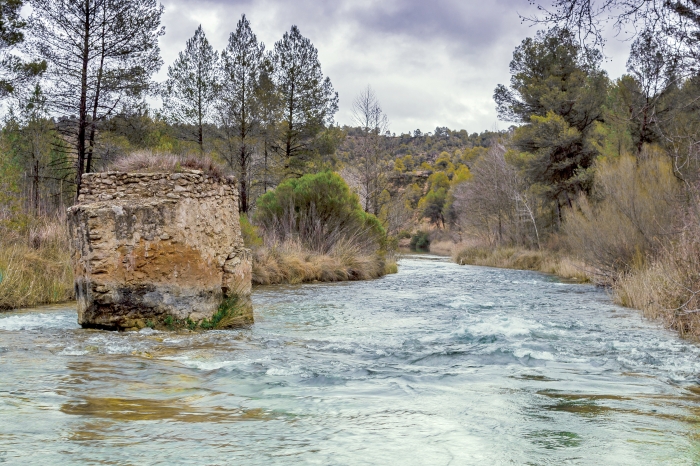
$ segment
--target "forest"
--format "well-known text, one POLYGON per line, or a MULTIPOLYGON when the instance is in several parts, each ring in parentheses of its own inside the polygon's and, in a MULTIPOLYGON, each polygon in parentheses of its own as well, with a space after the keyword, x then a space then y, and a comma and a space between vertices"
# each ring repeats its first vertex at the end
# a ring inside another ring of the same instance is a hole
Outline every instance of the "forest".
POLYGON ((373 278, 395 270, 394 255, 400 246, 451 254, 458 263, 534 269, 609 287, 618 303, 635 308, 690 337, 700 336, 700 151, 700 77, 697 72, 700 13, 695 1, 611 1, 607 7, 585 0, 559 0, 536 21, 539 30, 513 50, 509 83, 496 85, 493 96, 500 119, 510 125, 507 130, 475 132, 444 127, 398 135, 390 131, 389 118, 370 84, 358 96, 343 96, 352 102, 353 124, 341 126, 334 122, 340 100, 329 77, 323 74, 316 47, 293 25, 270 49, 260 42, 243 14, 223 51, 214 50, 200 25, 167 70, 166 82, 153 82, 153 75, 163 65, 157 40, 166 32, 161 23, 163 8, 154 0, 29 1, 31 18, 22 17, 23 0, 0 0, 0 89, 6 107, 0 139, 0 309, 70 299, 72 290, 64 227, 65 209, 75 202, 83 173, 158 165, 163 157, 175 157, 177 164, 212 164, 237 177, 245 240, 254 251, 254 279, 259 283, 373 278), (603 70, 605 47, 601 32, 606 17, 617 27, 636 26, 626 73, 614 79, 603 70), (343 202, 331 208, 330 218, 350 216, 354 222, 332 222, 314 230, 324 199, 310 195, 321 186, 332 186, 343 202))

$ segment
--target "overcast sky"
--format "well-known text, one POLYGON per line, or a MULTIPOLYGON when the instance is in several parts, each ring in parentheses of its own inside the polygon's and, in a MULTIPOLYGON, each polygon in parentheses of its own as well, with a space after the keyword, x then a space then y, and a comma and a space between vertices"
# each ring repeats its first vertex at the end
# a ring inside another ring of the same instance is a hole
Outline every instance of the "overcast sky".
MULTIPOLYGON (((391 130, 397 134, 414 130, 433 131, 436 126, 446 126, 452 129, 466 129, 470 132, 507 128, 510 124, 498 121, 492 96, 497 83, 508 84, 512 50, 526 37, 534 35, 536 29, 521 21, 519 14, 532 14, 534 10, 527 0, 209 0, 202 1, 161 0, 165 8, 164 23, 167 34, 160 39, 164 65, 156 79, 165 80, 167 69, 198 26, 202 25, 209 40, 217 50, 223 49, 240 16, 245 13, 259 39, 270 49, 293 24, 298 25, 302 34, 310 39, 318 50, 324 74, 330 77, 340 96, 340 108, 335 120, 341 124, 352 124, 351 101, 369 84, 373 87, 391 124, 391 130)), ((612 39, 607 45, 606 54, 610 57, 604 66, 613 78, 624 72, 629 44, 612 39)))

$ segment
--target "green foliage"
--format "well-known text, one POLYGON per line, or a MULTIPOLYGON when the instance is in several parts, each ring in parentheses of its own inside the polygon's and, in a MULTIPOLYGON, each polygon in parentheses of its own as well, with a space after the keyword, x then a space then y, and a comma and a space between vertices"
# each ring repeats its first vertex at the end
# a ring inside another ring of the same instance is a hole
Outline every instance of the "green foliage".
POLYGON ((530 183, 546 186, 544 193, 551 200, 560 204, 569 202, 576 193, 590 189, 590 169, 598 153, 592 139, 595 123, 602 120, 603 108, 606 99, 608 82, 605 72, 600 69, 601 56, 599 52, 582 48, 576 38, 566 30, 554 29, 545 33, 540 33, 534 38, 526 38, 514 52, 511 64, 511 84, 509 89, 499 84, 494 95, 501 118, 526 123, 515 131, 512 143, 517 150, 530 154, 525 163, 525 174, 530 183))
POLYGON ((423 217, 428 218, 431 222, 437 226, 444 226, 445 218, 443 210, 447 199, 447 190, 444 188, 439 188, 436 190, 430 190, 421 200, 418 205, 418 209, 422 214, 423 217))
POLYGON ((432 174, 428 177, 429 190, 436 191, 440 189, 449 189, 450 185, 450 181, 446 173, 442 171, 439 171, 432 174))
POLYGON ((275 235, 280 239, 297 238, 312 249, 329 248, 328 239, 359 235, 371 240, 376 246, 382 246, 386 235, 384 229, 376 217, 363 211, 357 196, 351 192, 344 180, 336 173, 326 171, 315 174, 308 174, 296 179, 289 179, 283 182, 274 190, 264 194, 258 200, 255 221, 266 233, 275 235))
POLYGON ((259 234, 258 227, 251 224, 249 220, 247 215, 243 214, 240 217, 240 221, 241 231, 245 246, 249 248, 254 247, 262 246, 263 241, 259 234))
POLYGON ((205 319, 201 321, 200 326, 203 329, 214 329, 219 328, 225 320, 234 316, 237 312, 240 306, 239 305, 237 297, 233 297, 225 298, 222 302, 214 315, 209 320, 205 319))
POLYGON ((419 231, 411 237, 410 246, 411 251, 421 251, 425 252, 429 251, 430 242, 428 233, 423 231, 419 231))

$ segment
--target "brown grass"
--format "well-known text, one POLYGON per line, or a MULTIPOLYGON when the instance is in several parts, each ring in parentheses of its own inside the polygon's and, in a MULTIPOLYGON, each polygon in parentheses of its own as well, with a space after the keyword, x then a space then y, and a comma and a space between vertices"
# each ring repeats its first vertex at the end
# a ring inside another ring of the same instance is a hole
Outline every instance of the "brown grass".
POLYGON ((66 301, 73 298, 73 274, 69 262, 68 234, 64 219, 60 218, 48 219, 44 218, 32 221, 32 225, 20 233, 0 227, 0 273, 2 277, 0 283, 0 309, 12 309, 66 301))
POLYGON ((157 153, 147 150, 140 150, 116 161, 109 167, 109 171, 151 173, 158 172, 177 172, 188 169, 202 171, 207 175, 216 179, 223 179, 225 175, 223 168, 207 156, 180 156, 164 153, 157 153))
POLYGON ((663 251, 655 261, 621 275, 612 287, 614 300, 620 305, 640 309, 647 318, 660 320, 667 327, 678 331, 681 336, 698 340, 700 339, 700 238, 692 232, 687 232, 676 242, 663 251))
POLYGON ((376 255, 361 254, 356 247, 346 243, 337 244, 327 255, 310 251, 297 242, 288 241, 268 247, 259 247, 254 249, 253 256, 253 283, 262 285, 277 284, 294 284, 318 281, 323 282, 331 282, 353 280, 364 280, 377 278, 389 273, 397 273, 396 261, 392 257, 386 258, 376 255))
POLYGON ((530 270, 557 275, 562 278, 582 282, 590 282, 593 278, 592 271, 581 262, 548 250, 532 250, 516 247, 502 247, 492 248, 471 244, 462 244, 455 247, 455 253, 452 257, 455 262, 462 265, 474 265, 523 270, 530 270))
POLYGON ((452 256, 455 254, 457 245, 453 241, 449 240, 442 240, 438 241, 431 241, 429 248, 430 253, 439 255, 448 256, 452 256))

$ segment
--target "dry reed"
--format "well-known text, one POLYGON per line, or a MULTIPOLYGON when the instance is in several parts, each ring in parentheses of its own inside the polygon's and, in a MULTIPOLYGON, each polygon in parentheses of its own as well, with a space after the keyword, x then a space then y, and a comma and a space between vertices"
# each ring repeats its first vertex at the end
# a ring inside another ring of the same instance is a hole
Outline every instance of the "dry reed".
POLYGON ((69 262, 68 234, 64 218, 43 218, 33 220, 31 226, 21 233, 0 227, 0 309, 12 309, 66 301, 73 298, 73 274, 69 262))
POLYGON ((261 285, 278 284, 297 284, 317 281, 322 282, 332 282, 354 280, 366 280, 380 277, 388 273, 396 273, 397 269, 396 262, 393 257, 385 257, 375 254, 363 254, 359 247, 351 242, 343 241, 337 242, 328 253, 314 252, 303 246, 299 241, 288 240, 280 243, 275 243, 271 246, 255 248, 253 252, 253 283, 261 285))
POLYGON ((548 250, 530 250, 518 247, 501 247, 493 248, 471 244, 464 244, 455 246, 455 253, 452 257, 455 262, 462 265, 474 265, 513 269, 538 271, 544 273, 553 274, 565 279, 586 282, 593 281, 593 271, 581 262, 548 250))
POLYGON ((207 156, 181 156, 165 153, 158 153, 148 150, 139 150, 131 154, 116 161, 110 165, 109 170, 123 172, 144 172, 148 173, 163 172, 177 172, 185 169, 198 170, 202 171, 207 175, 216 179, 223 179, 225 175, 222 167, 207 156))
POLYGON ((651 263, 622 274, 612 287, 614 300, 620 305, 640 309, 647 318, 660 320, 667 327, 678 331, 681 336, 698 340, 700 336, 700 238, 697 231, 689 230, 662 252, 651 263))

